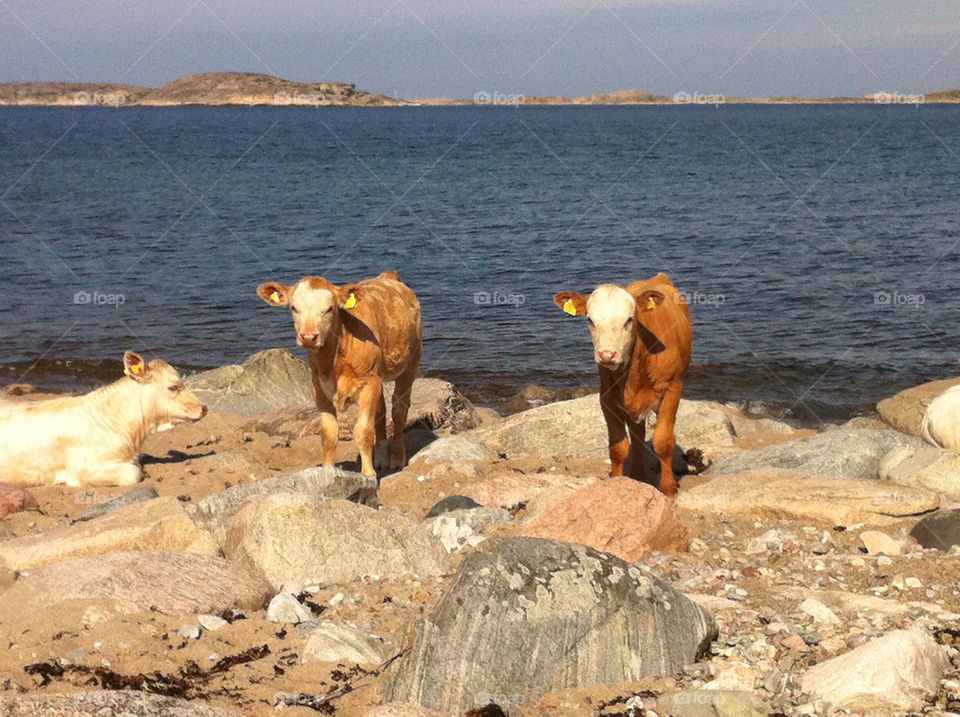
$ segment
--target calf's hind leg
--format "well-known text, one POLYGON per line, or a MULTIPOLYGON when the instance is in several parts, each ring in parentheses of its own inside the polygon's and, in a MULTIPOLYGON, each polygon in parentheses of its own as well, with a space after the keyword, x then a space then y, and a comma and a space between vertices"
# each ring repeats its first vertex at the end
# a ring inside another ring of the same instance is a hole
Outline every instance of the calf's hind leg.
POLYGON ((404 432, 408 414, 411 403, 412 389, 417 370, 416 364, 396 378, 391 416, 393 424, 393 432, 391 453, 389 466, 391 470, 402 469, 406 462, 406 449, 404 439, 404 432))

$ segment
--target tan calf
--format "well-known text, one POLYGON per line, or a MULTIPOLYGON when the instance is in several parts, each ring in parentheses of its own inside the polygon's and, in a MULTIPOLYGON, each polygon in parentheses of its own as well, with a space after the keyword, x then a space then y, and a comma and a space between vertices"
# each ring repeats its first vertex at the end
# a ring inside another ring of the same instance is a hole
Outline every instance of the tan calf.
POLYGON ((385 271, 375 278, 338 286, 319 276, 306 276, 292 286, 270 281, 260 285, 256 291, 269 305, 290 308, 297 334, 297 343, 306 349, 312 373, 313 392, 320 415, 324 466, 333 464, 338 435, 337 413, 355 401, 358 406, 358 418, 353 435, 360 452, 362 473, 373 476, 376 467, 398 469, 407 461, 403 433, 409 408, 413 382, 417 374, 422 350, 421 308, 413 291, 401 282, 395 271, 385 271), (383 460, 377 451, 377 467, 374 461, 375 447, 386 446, 386 413, 382 384, 395 379, 392 413, 394 432, 388 460, 383 460))
POLYGON ((632 478, 646 480, 644 461, 645 421, 647 412, 654 410, 657 417, 652 444, 661 464, 660 490, 671 498, 678 492, 672 465, 675 442, 673 430, 685 375, 692 353, 692 333, 688 305, 667 276, 661 273, 648 280, 636 281, 625 287, 611 284, 601 285, 588 297, 576 292, 562 292, 555 295, 556 304, 570 315, 586 315, 592 335, 601 384, 600 401, 608 432, 611 477, 621 475, 632 445, 634 450, 632 478))
POLYGON ((163 360, 153 360, 148 365, 140 355, 128 350, 123 357, 125 377, 83 396, 53 399, 33 404, 19 404, 0 408, 0 482, 24 485, 64 484, 74 486, 131 485, 141 480, 141 470, 138 459, 143 442, 149 434, 180 422, 200 420, 206 413, 206 407, 187 390, 176 371, 163 360))

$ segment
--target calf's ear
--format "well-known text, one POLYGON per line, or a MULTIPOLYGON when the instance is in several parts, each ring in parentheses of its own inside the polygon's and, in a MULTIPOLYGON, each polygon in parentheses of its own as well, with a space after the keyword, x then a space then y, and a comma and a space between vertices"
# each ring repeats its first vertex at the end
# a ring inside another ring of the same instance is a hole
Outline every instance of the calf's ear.
POLYGON ((570 315, 577 316, 586 314, 586 307, 587 297, 580 293, 574 292, 566 291, 555 294, 554 299, 556 305, 570 315))
POLYGON ((363 291, 355 284, 348 284, 341 287, 337 290, 337 300, 339 307, 348 310, 354 308, 363 297, 363 291))
POLYGON ((142 356, 135 352, 131 351, 126 351, 123 356, 124 368, 124 373, 135 381, 139 382, 146 378, 150 370, 147 363, 142 356))
POLYGON ((646 290, 636 297, 637 307, 640 312, 652 310, 663 303, 666 297, 662 292, 655 290, 646 290))
POLYGON ((290 287, 284 284, 277 282, 266 282, 257 287, 257 294, 267 303, 273 306, 287 306, 289 301, 290 287))

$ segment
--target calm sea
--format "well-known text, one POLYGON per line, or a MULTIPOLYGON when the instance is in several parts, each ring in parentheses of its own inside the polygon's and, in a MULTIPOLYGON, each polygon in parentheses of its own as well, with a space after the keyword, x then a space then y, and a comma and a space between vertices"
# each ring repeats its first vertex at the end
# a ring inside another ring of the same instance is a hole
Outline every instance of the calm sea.
POLYGON ((290 316, 263 304, 253 290, 267 278, 291 282, 311 272, 341 283, 393 268, 418 292, 425 316, 425 372, 452 378, 480 402, 495 403, 531 382, 559 388, 596 383, 587 327, 554 307, 552 293, 668 273, 689 298, 694 320, 694 369, 687 395, 751 402, 788 415, 836 420, 912 383, 960 373, 960 330, 956 321, 960 280, 960 106, 739 106, 716 107, 100 108, 0 108, 0 380, 82 388, 117 375, 116 359, 129 347, 191 369, 241 361, 251 353, 274 345, 294 348, 290 316))

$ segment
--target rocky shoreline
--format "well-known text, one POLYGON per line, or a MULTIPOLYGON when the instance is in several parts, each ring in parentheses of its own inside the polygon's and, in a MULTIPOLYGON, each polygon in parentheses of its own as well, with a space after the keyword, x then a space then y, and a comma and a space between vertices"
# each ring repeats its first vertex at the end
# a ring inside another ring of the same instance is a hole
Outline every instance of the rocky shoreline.
MULTIPOLYGON (((98 714, 203 714, 486 715, 679 715, 960 714, 960 510, 959 455, 923 443, 917 436, 924 403, 960 379, 912 388, 878 404, 879 418, 859 418, 815 432, 708 401, 682 401, 676 425, 681 490, 674 505, 649 485, 606 477, 606 432, 595 395, 536 405, 506 417, 474 406, 446 381, 418 379, 406 434, 411 464, 377 482, 353 472, 352 415, 344 415, 337 469, 314 468, 319 449, 306 365, 289 351, 271 350, 188 379, 189 388, 212 409, 204 420, 152 436, 144 449, 144 482, 135 489, 0 488, 0 713, 15 715, 98 714), (690 448, 701 451, 707 469, 691 460, 690 448)), ((29 401, 37 396, 22 390, 1 395, 3 401, 29 401)))
POLYGON ((354 84, 339 82, 298 82, 260 73, 210 72, 181 76, 159 88, 116 83, 71 82, 0 82, 0 106, 284 106, 423 106, 616 105, 694 105, 715 106, 721 104, 890 104, 913 105, 928 103, 954 103, 960 101, 960 90, 938 90, 925 93, 875 92, 864 96, 808 97, 788 95, 769 97, 751 97, 699 92, 679 92, 671 97, 638 89, 625 89, 573 97, 480 91, 471 98, 434 97, 424 98, 397 98, 358 89, 354 84))

